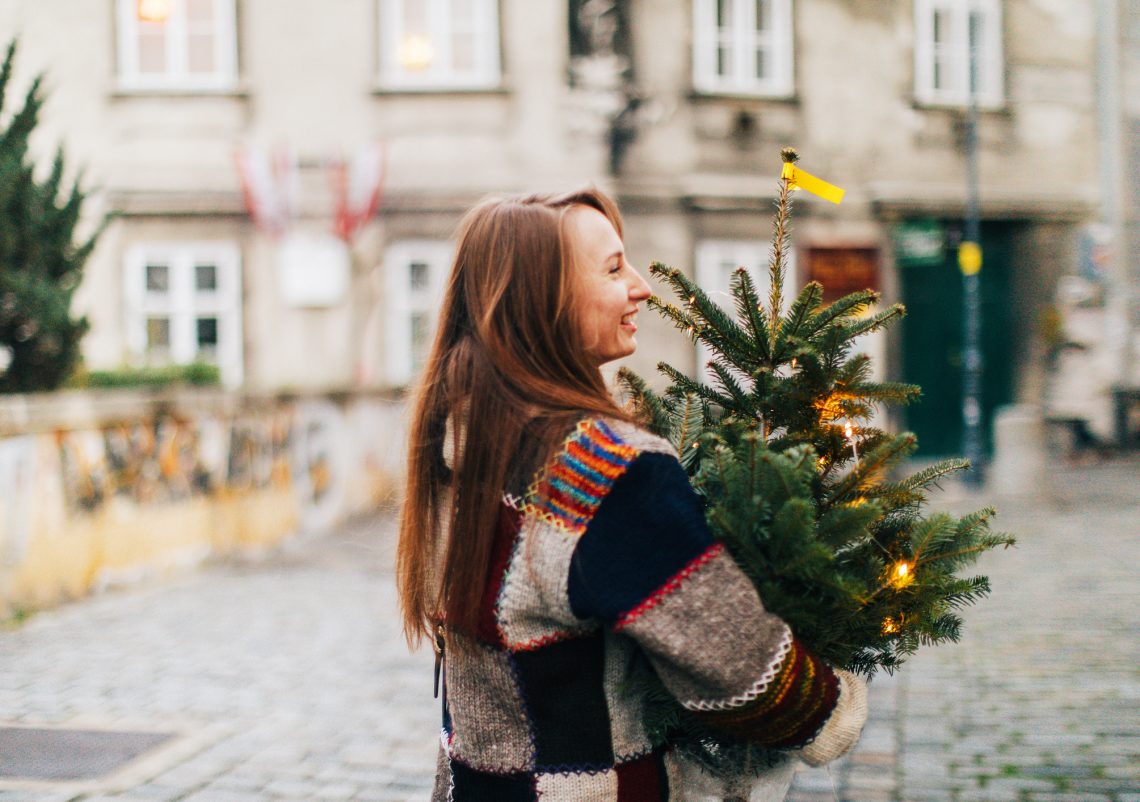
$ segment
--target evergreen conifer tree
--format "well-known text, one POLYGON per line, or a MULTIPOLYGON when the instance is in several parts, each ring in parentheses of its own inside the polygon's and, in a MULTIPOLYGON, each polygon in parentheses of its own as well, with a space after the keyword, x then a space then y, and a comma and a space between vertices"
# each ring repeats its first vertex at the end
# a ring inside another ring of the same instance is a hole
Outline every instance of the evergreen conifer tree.
MULTIPOLYGON (((42 76, 38 76, 27 91, 22 106, 0 123, 0 349, 8 350, 8 365, 0 367, 0 392, 25 392, 55 389, 70 375, 79 357, 79 343, 89 326, 85 318, 72 318, 70 311, 72 295, 80 280, 82 267, 94 247, 101 228, 83 242, 75 243, 75 231, 85 197, 76 178, 69 188, 64 186, 65 165, 62 149, 58 150, 48 176, 38 181, 29 152, 29 138, 36 125, 43 102, 42 76)), ((10 92, 17 43, 10 43, 0 71, 0 114, 10 92)))
MULTIPOLYGON (((635 374, 624 369, 619 378, 649 427, 674 443, 698 493, 704 497, 709 527, 755 584, 766 607, 784 619, 800 639, 830 664, 870 676, 878 669, 893 670, 920 645, 957 640, 962 622, 955 611, 989 592, 987 577, 956 575, 986 550, 1014 543, 1011 537, 988 530, 994 509, 986 508, 960 518, 924 510, 928 491, 942 478, 969 467, 965 460, 946 460, 902 478, 892 476, 917 446, 913 433, 892 434, 870 424, 876 406, 908 403, 920 394, 916 385, 872 381, 870 358, 854 350, 856 338, 897 321, 905 311, 898 304, 874 313, 877 293, 863 290, 824 305, 822 286, 808 282, 785 311, 783 299, 792 203, 790 178, 780 179, 774 226, 768 298, 763 298, 745 269, 736 270, 730 287, 735 310, 724 310, 679 270, 655 262, 649 271, 673 288, 678 305, 653 297, 648 304, 710 350, 711 385, 690 377, 664 362, 657 366, 671 382, 661 395, 635 374)), ((715 768, 764 765, 757 751, 707 730, 658 687, 643 689, 655 701, 648 713, 650 732, 671 740, 715 768)), ((796 162, 791 148, 783 151, 784 163, 796 162)))

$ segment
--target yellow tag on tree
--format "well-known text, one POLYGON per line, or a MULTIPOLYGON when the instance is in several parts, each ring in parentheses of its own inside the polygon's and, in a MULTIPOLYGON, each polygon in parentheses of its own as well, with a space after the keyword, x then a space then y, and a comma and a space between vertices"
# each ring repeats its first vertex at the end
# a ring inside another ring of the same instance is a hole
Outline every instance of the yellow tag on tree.
POLYGON ((977 274, 980 270, 982 266, 982 250, 978 243, 970 241, 964 241, 959 245, 958 256, 958 260, 960 269, 963 274, 969 276, 977 274))
POLYGON ((845 193, 845 190, 820 179, 796 167, 791 162, 785 162, 783 166, 782 177, 789 180, 791 189, 802 189, 836 204, 840 203, 845 193))

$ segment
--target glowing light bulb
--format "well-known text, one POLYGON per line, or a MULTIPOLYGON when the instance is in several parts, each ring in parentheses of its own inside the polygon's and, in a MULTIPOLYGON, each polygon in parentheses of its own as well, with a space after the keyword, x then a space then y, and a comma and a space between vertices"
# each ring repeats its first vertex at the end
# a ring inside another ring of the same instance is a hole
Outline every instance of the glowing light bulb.
POLYGON ((431 42, 427 37, 420 35, 408 35, 402 42, 399 53, 401 65, 408 71, 422 71, 429 68, 434 58, 434 48, 431 42))
POLYGON ((888 617, 883 620, 882 629, 882 633, 887 635, 897 633, 898 631, 898 625, 892 618, 888 617))
POLYGON ((845 436, 851 445, 852 452, 857 467, 859 463, 859 459, 857 443, 854 436, 854 429, 850 421, 845 422, 844 430, 845 436))
POLYGON ((171 0, 138 0, 136 8, 136 15, 139 20, 145 22, 163 23, 169 18, 171 10, 171 0))
POLYGON ((891 583, 896 589, 904 587, 913 581, 912 566, 905 561, 899 561, 894 568, 891 583))

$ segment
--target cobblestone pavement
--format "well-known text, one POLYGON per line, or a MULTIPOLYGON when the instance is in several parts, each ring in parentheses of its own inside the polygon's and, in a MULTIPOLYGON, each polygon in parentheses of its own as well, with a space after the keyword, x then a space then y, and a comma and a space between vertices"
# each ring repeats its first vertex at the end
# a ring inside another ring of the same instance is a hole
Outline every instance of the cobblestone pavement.
MULTIPOLYGON (((85 784, 0 783, 0 802, 129 800, 209 802, 268 800, 425 800, 429 795, 436 746, 437 704, 431 698, 431 652, 408 654, 400 636, 391 571, 392 523, 383 518, 350 525, 330 538, 294 544, 261 564, 215 565, 172 583, 106 595, 36 615, 19 627, 0 630, 0 725, 176 732, 180 737, 107 780, 85 784)), ((1140 462, 1118 461, 1086 467, 1059 467, 1035 498, 999 500, 999 528, 1018 534, 1019 548, 986 557, 980 568, 994 581, 993 597, 967 611, 963 643, 923 651, 894 677, 878 677, 871 685, 872 715, 858 749, 844 762, 798 774, 789 802, 916 802, 1013 800, 1017 802, 1140 802, 1140 663, 1136 619, 1140 557, 1140 462)), ((992 499, 951 493, 943 504, 964 512, 992 499)))

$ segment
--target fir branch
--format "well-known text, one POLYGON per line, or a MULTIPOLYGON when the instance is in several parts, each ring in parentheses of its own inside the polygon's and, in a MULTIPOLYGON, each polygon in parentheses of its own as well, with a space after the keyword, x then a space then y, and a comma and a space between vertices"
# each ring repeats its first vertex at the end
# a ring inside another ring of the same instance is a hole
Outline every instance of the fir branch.
POLYGON ((672 380, 680 395, 694 395, 718 406, 723 406, 731 400, 704 384, 689 378, 676 369, 664 362, 659 362, 657 368, 665 375, 672 380))
POLYGON ((790 338, 802 337, 806 340, 806 334, 802 333, 806 323, 811 319, 814 312, 822 301, 823 295, 823 286, 817 282, 812 281, 805 285, 801 290, 784 319, 781 326, 781 334, 786 343, 790 338))
MULTIPOLYGON (((792 207, 790 180, 781 178, 778 184, 776 211, 773 225, 772 250, 769 266, 770 290, 768 316, 770 323, 769 352, 775 353, 779 334, 783 299, 783 286, 786 270, 786 254, 790 246, 790 218, 792 207)), ((786 148, 781 153, 783 163, 793 163, 799 159, 794 149, 786 148)))
POLYGON ((734 272, 730 289, 737 305, 738 316, 746 325, 751 345, 756 351, 756 361, 763 365, 770 360, 768 337, 768 322, 753 280, 746 269, 739 267, 734 272))
POLYGON ((851 293, 833 302, 811 317, 804 325, 805 336, 815 336, 829 326, 855 313, 860 309, 877 302, 879 295, 870 289, 858 292, 851 293))
POLYGON ((846 335, 850 340, 865 334, 880 330, 890 323, 903 317, 905 310, 901 304, 895 304, 890 307, 867 318, 860 320, 853 324, 844 326, 846 335))
POLYGON ((708 366, 716 376, 717 382, 726 395, 730 397, 734 403, 730 407, 735 410, 747 408, 749 402, 746 393, 729 369, 722 364, 719 359, 714 359, 709 362, 708 366))
POLYGON ((647 382, 627 367, 623 367, 618 370, 617 380, 628 398, 630 404, 649 430, 657 435, 670 438, 673 422, 673 418, 663 401, 650 388, 647 382))

